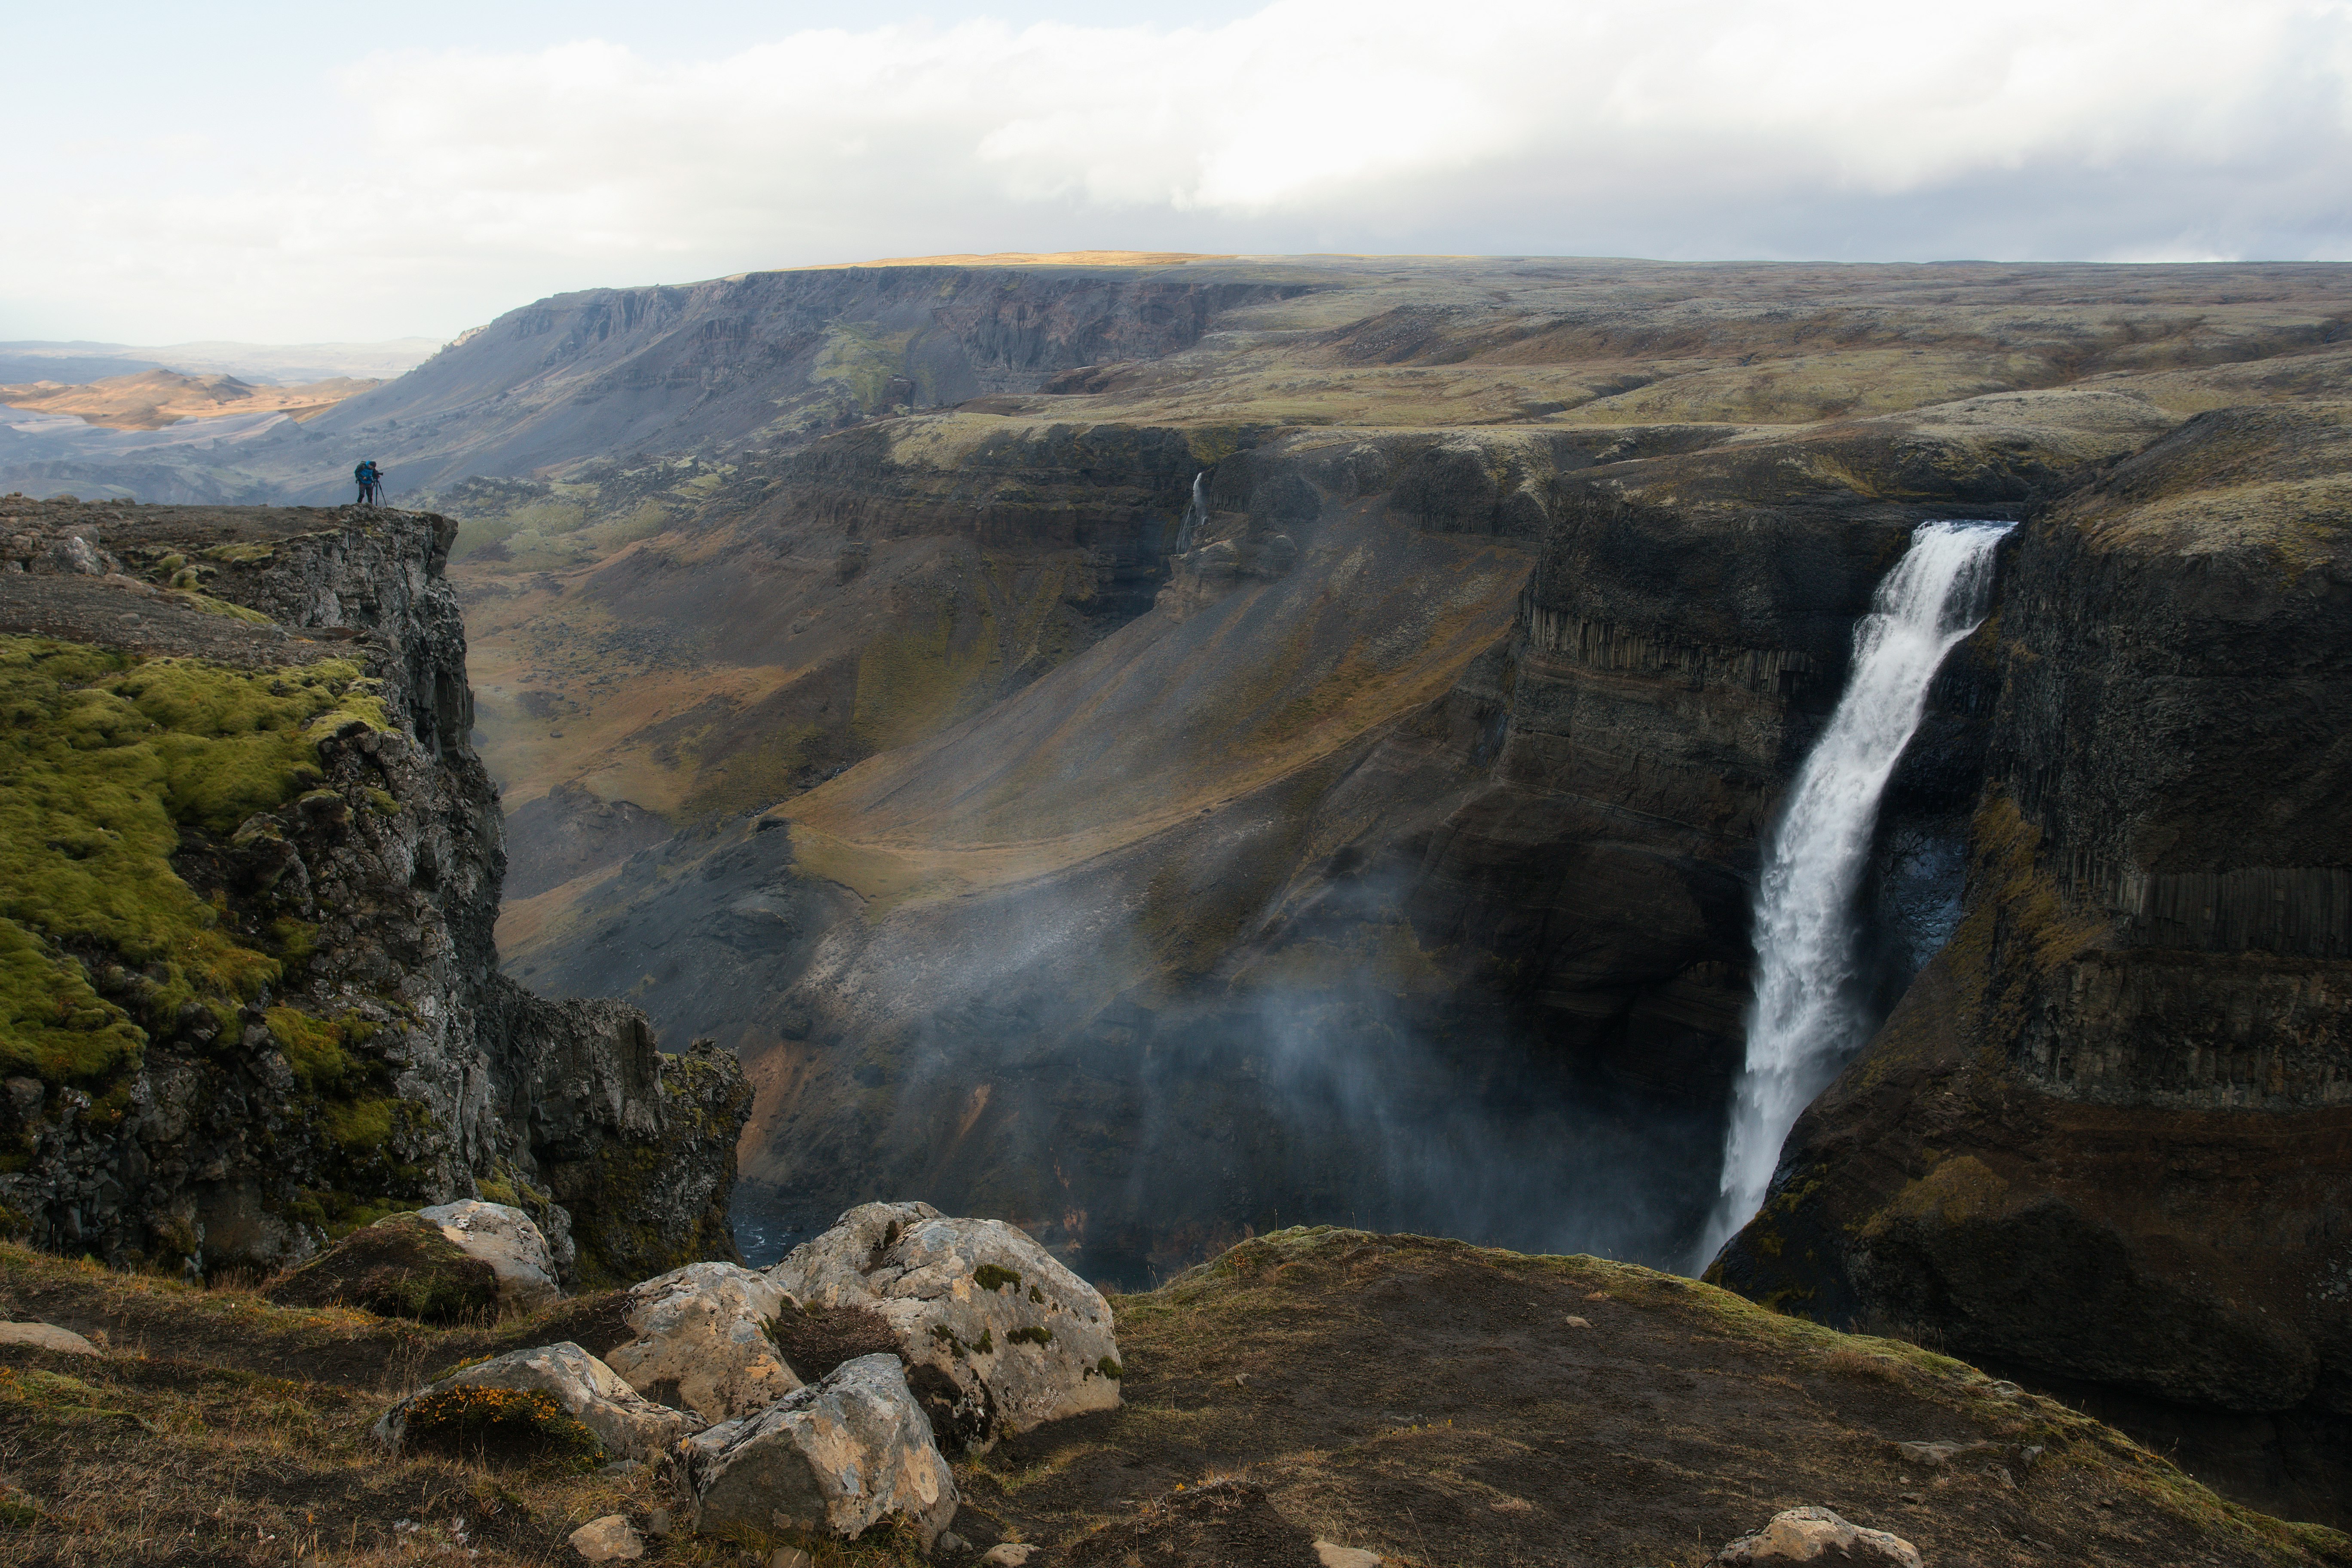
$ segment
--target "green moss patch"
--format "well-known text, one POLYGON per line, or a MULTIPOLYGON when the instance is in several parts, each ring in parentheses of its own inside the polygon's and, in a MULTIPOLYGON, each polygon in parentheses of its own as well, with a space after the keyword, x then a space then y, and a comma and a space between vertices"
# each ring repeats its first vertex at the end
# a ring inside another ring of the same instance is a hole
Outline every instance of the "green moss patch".
POLYGON ((442 1323, 494 1315, 499 1295, 496 1271, 487 1263, 468 1256, 443 1235, 439 1227, 414 1214, 397 1214, 352 1233, 325 1253, 269 1288, 267 1299, 282 1306, 315 1307, 341 1303, 383 1315, 442 1323))
POLYGON ((140 661, 121 653, 42 639, 0 637, 0 1070, 95 1088, 136 1067, 148 1030, 170 1026, 184 1005, 202 1001, 221 1012, 280 977, 281 960, 236 942, 220 929, 218 910, 182 880, 170 863, 184 827, 226 836, 252 814, 275 809, 322 779, 316 744, 343 716, 382 729, 384 714, 356 664, 340 659, 270 671, 242 671, 180 658, 140 661), (103 997, 91 981, 108 953, 121 962, 103 997))

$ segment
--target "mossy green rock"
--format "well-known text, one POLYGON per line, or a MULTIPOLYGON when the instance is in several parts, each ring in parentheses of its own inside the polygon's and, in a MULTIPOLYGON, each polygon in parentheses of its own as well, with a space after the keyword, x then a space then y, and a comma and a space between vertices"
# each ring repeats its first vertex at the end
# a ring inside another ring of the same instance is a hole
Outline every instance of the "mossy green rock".
POLYGON ((467 1254, 443 1235, 440 1226, 415 1214, 398 1214, 352 1233, 317 1258, 271 1286, 265 1293, 269 1300, 283 1306, 316 1307, 340 1303, 381 1314, 441 1323, 495 1312, 499 1285, 492 1266, 467 1254))

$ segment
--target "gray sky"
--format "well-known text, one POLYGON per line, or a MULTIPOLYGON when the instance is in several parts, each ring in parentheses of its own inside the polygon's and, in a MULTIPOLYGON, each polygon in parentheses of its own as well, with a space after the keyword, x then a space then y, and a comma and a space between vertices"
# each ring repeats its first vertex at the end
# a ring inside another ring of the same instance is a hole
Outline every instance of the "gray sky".
POLYGON ((1273 5, 1044 0, 849 6, 720 0, 475 4, 133 4, 13 5, 0 18, 11 112, 0 250, 0 338, 353 340, 453 333, 540 295, 588 286, 688 280, 759 268, 936 252, 1079 248, 1581 254, 1688 258, 2154 259, 2352 258, 2352 0, 1982 0, 1966 6, 1784 0, 1278 0, 1273 5))

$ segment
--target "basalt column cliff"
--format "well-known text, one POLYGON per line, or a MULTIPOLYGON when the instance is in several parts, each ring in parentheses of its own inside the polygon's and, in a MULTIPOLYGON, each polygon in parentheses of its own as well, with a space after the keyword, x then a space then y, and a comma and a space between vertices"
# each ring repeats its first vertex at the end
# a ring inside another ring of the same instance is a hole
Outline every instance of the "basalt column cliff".
POLYGON ((0 753, 0 952, 6 1013, 0 1019, 0 1221, 38 1244, 116 1260, 271 1266, 301 1259, 328 1237, 391 1210, 475 1194, 523 1205, 540 1218, 568 1272, 584 1281, 637 1278, 691 1258, 732 1254, 725 1216, 745 1095, 733 1061, 707 1051, 662 1055, 642 1014, 616 1002, 545 1002, 499 975, 491 937, 504 862, 495 791, 467 742, 472 710, 458 611, 441 576, 454 526, 431 514, 86 506, 0 501, 0 697, 7 715, 0 753))

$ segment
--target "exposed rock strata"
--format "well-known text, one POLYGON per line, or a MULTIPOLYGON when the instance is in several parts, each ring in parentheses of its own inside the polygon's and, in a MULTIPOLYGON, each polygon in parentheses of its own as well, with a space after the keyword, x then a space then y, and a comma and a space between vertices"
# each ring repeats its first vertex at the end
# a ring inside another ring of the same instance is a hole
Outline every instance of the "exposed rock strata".
MULTIPOLYGON (((35 507, 17 501, 5 526, 27 537, 89 540, 125 568, 63 600, 50 587, 94 581, 46 549, 0 582, 0 629, 38 630, 103 647, 131 630, 148 653, 190 653, 265 669, 339 657, 361 660, 386 722, 345 713, 316 726, 314 784, 284 785, 285 804, 213 832, 183 816, 171 870, 214 900, 224 930, 249 946, 248 987, 148 1019, 129 1075, 101 1082, 22 1075, 0 1101, 0 1134, 21 1152, 0 1176, 0 1203, 36 1242, 104 1256, 271 1265, 301 1260, 335 1227, 379 1212, 480 1195, 524 1204, 541 1221, 567 1278, 638 1278, 692 1256, 730 1252, 724 1215, 744 1094, 732 1062, 711 1055, 660 1056, 641 1013, 613 1002, 544 1002, 498 974, 492 938, 503 860, 495 792, 469 745, 464 631, 441 574, 453 526, 433 516, 381 511, 223 513, 151 508, 35 507), (197 605, 248 611, 245 645, 172 643, 173 592, 197 605)), ((138 1010, 153 983, 92 951, 74 955, 104 996, 138 1010)))

